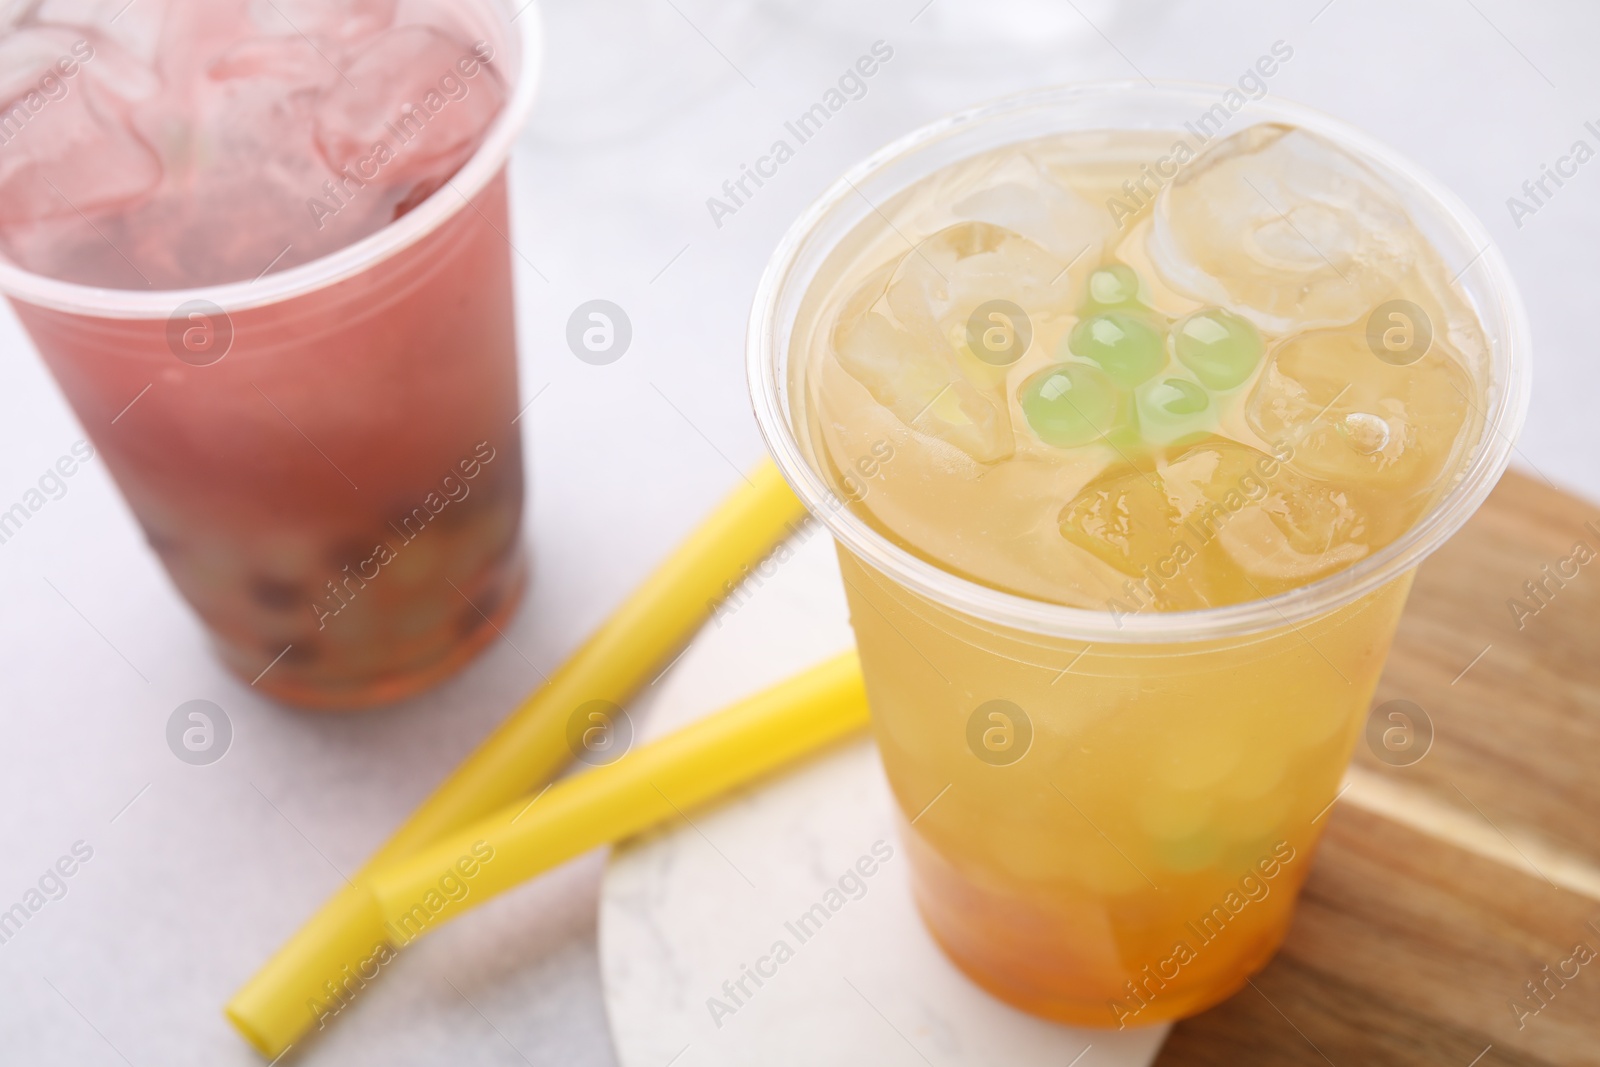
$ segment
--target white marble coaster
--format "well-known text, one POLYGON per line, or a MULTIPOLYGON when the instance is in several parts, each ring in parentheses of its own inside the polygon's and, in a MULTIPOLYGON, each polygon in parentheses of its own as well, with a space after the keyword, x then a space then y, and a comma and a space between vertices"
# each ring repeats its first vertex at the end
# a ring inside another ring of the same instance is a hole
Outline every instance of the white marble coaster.
MULTIPOLYGON (((1048 1067, 1143 1067, 1153 1061, 1167 1028, 1115 1033, 1058 1026, 1016 1011, 979 990, 947 961, 925 930, 910 899, 905 860, 892 826, 892 802, 873 745, 862 739, 613 853, 602 888, 599 941, 605 998, 617 1054, 623 1067, 811 1067, 822 1064, 1048 1067)), ((734 604, 704 631, 665 679, 642 737, 654 737, 848 647, 852 639, 831 539, 815 529, 790 557, 753 577, 734 604)))

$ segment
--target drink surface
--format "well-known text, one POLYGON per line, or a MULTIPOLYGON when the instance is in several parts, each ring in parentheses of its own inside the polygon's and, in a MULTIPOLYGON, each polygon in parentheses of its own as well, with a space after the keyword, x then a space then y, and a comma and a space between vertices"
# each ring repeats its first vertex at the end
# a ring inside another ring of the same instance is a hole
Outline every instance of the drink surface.
POLYGON ((906 192, 865 221, 825 270, 813 332, 801 333, 802 399, 814 460, 880 533, 951 572, 1026 597, 1118 613, 1196 609, 1257 599, 1320 579, 1371 555, 1404 533, 1436 501, 1479 435, 1487 348, 1474 313, 1393 189, 1368 166, 1312 132, 1262 124, 1210 144, 1193 159, 1173 160, 1171 133, 1082 132, 988 152, 938 172, 906 192))
POLYGON ((375 232, 434 193, 472 154, 507 97, 507 86, 470 5, 390 0, 144 0, 128 6, 44 0, 0 10, 0 253, 31 271, 64 280, 113 288, 179 288, 246 280, 308 262, 375 232))
MULTIPOLYGON (((1242 603, 1294 589, 1359 563, 1403 535, 1445 494, 1480 436, 1489 350, 1479 321, 1413 218, 1430 218, 1363 161, 1306 129, 1258 124, 1177 157, 1188 140, 1166 132, 1077 132, 1006 147, 944 167, 864 215, 811 280, 791 338, 793 420, 811 463, 878 533, 950 574, 1032 599, 1123 616, 1242 603)), ((1194 1014, 1236 992, 1277 950, 1368 709, 1410 585, 1410 572, 1310 619, 1256 633, 1166 643, 1072 639, 997 625, 909 588, 841 544, 840 560, 882 760, 902 814, 917 903, 935 938, 973 980, 1022 1009, 1084 1025, 1125 1028, 1194 1014)))

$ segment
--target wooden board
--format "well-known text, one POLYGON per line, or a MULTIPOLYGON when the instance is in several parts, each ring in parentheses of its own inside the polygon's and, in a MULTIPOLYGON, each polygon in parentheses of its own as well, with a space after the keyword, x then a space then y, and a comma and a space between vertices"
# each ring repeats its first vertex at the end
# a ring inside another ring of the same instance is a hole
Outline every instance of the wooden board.
POLYGON ((1280 955, 1244 991, 1215 1009, 1175 1026, 1157 1061, 1158 1067, 1273 1065, 1600 1065, 1600 956, 1582 965, 1578 945, 1600 954, 1600 587, 1600 508, 1512 472, 1464 529, 1421 568, 1374 704, 1400 699, 1420 705, 1433 726, 1432 748, 1410 766, 1393 766, 1359 744, 1352 786, 1333 810, 1293 928, 1280 955), (1536 600, 1523 583, 1544 583, 1536 600), (1541 1000, 1529 991, 1528 982, 1543 983, 1541 1000))

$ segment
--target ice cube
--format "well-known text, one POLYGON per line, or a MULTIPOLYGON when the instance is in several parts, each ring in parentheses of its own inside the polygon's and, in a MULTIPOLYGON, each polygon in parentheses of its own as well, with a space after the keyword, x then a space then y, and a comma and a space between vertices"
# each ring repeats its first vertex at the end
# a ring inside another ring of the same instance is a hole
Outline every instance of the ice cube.
POLYGON ((1257 453, 1219 438, 1208 438, 1212 448, 1183 451, 1175 462, 1162 459, 1115 466, 1084 487, 1057 517, 1062 536, 1132 578, 1137 586, 1125 586, 1118 610, 1193 610, 1249 598, 1255 594, 1229 585, 1235 572, 1215 535, 1237 501, 1227 495, 1239 477, 1247 471, 1257 453))
POLYGON ((1030 332, 1036 337, 1068 307, 1073 289, 1066 271, 1066 262, 1015 231, 982 222, 950 226, 926 238, 903 261, 903 270, 889 285, 889 296, 899 312, 921 321, 928 321, 945 336, 964 335, 971 311, 990 300, 1007 300, 1019 305, 1030 318, 1030 332))
POLYGON ((1264 596, 1291 589, 1354 563, 1369 553, 1369 529, 1365 516, 1342 490, 1316 483, 1300 482, 1297 488, 1273 487, 1264 501, 1247 505, 1220 529, 1220 545, 1248 577, 1252 591, 1264 596))
POLYGON ((999 166, 983 174, 984 187, 956 202, 951 210, 959 217, 995 225, 1019 234, 1068 263, 1090 264, 1098 260, 1098 252, 1113 232, 1108 213, 1093 206, 1080 195, 1055 181, 1026 153, 1007 156, 999 166))
POLYGON ((388 28, 394 22, 397 0, 252 0, 250 14, 256 25, 273 32, 284 32, 289 30, 325 40, 349 41, 368 36, 388 28))
POLYGON ((0 101, 8 102, 8 108, 31 91, 36 91, 43 100, 41 107, 49 102, 39 84, 42 78, 53 73, 58 81, 65 82, 59 71, 52 71, 53 64, 64 57, 78 65, 71 49, 81 35, 69 27, 47 26, 30 26, 15 30, 0 39, 0 101))
MULTIPOLYGON (((1059 531, 1064 538, 1137 581, 1164 568, 1170 573, 1176 569, 1171 557, 1180 535, 1181 519, 1155 470, 1119 465, 1088 484, 1063 508, 1058 517, 1059 531)), ((1155 589, 1157 608, 1167 611, 1206 605, 1195 602, 1198 595, 1183 582, 1168 582, 1155 589)))
POLYGON ((1420 255, 1412 224, 1394 192, 1367 166, 1316 134, 1281 124, 1256 125, 1210 147, 1182 170, 1157 198, 1147 252, 1169 283, 1197 299, 1231 308, 1269 332, 1353 322, 1389 297, 1420 255))
MULTIPOLYGON (((325 253, 376 227, 356 208, 325 219, 315 217, 308 204, 330 198, 323 184, 329 177, 311 140, 310 127, 318 97, 340 77, 318 46, 295 33, 228 38, 219 26, 191 25, 184 30, 226 41, 206 55, 179 92, 181 105, 171 95, 142 112, 162 148, 170 177, 156 197, 138 211, 104 224, 108 233, 124 228, 144 273, 156 284, 185 284, 191 278, 225 281, 254 277, 270 267, 281 271, 325 253)), ((368 190, 363 206, 379 209, 379 196, 368 190)))
MULTIPOLYGON (((426 26, 407 26, 383 32, 357 50, 317 110, 315 139, 331 170, 336 172, 373 157, 374 147, 383 143, 392 157, 381 162, 384 184, 391 186, 415 185, 431 192, 465 162, 484 131, 505 102, 504 84, 493 64, 484 62, 471 45, 426 26)), ((404 203, 420 197, 401 196, 404 203)))
POLYGON ((1286 444, 1292 451, 1291 466, 1304 473, 1358 487, 1376 486, 1418 494, 1433 488, 1454 455, 1469 411, 1467 400, 1474 387, 1460 357, 1442 338, 1435 338, 1423 358, 1400 367, 1375 357, 1360 327, 1304 332, 1276 346, 1247 401, 1246 416, 1251 428, 1268 442, 1286 444))
POLYGON ((1187 610, 1250 600, 1290 588, 1353 563, 1368 553, 1372 529, 1365 512, 1342 490, 1302 476, 1269 454, 1214 435, 1150 465, 1118 466, 1088 485, 1059 513, 1060 534, 1139 583, 1126 607, 1132 610, 1187 610))
MULTIPOLYGON (((127 203, 152 189, 163 175, 158 158, 129 125, 126 109, 117 98, 96 92, 88 66, 80 64, 72 77, 62 77, 56 63, 64 56, 73 58, 72 45, 82 39, 76 31, 62 27, 27 27, 0 41, 0 155, 0 225, 11 226, 36 220, 77 219, 127 203)), ((29 254, 14 246, 27 243, 29 234, 17 234, 12 253, 25 262, 29 254)))
POLYGON ((1216 438, 1190 448, 1164 466, 1161 473, 1171 499, 1184 518, 1185 532, 1207 547, 1218 546, 1236 571, 1229 591, 1222 594, 1223 602, 1253 599, 1292 588, 1353 563, 1368 554, 1373 531, 1366 515, 1345 489, 1308 479, 1270 455, 1234 442, 1216 438))
MULTIPOLYGON (((1018 306, 1027 318, 1032 339, 1059 326, 1059 308, 1067 305, 1070 288, 1063 261, 1012 231, 984 223, 962 223, 939 231, 869 277, 842 309, 833 336, 833 349, 840 365, 910 427, 948 441, 979 462, 993 462, 1013 453, 1014 443, 1005 388, 1005 368, 980 360, 969 347, 969 319, 987 302, 1004 299, 1018 306)), ((1023 357, 1019 350, 1008 362, 1023 357)))
MULTIPOLYGON (((268 79, 290 83, 303 92, 313 94, 339 76, 312 42, 296 34, 247 38, 230 47, 208 65, 206 73, 211 79, 221 82, 249 79, 268 79)), ((281 98, 283 90, 274 86, 274 98, 281 98)))
POLYGON ((463 163, 506 99, 503 80, 451 5, 402 5, 396 0, 169 0, 33 0, 0 14, 8 29, 0 43, 0 248, 28 268, 88 284, 138 288, 228 282, 303 263, 372 233, 432 193, 463 163), (50 73, 64 59, 77 63, 71 76, 50 73), (397 18, 428 23, 393 30, 397 18))
POLYGON ((31 21, 0 38, 0 101, 7 101, 7 109, 32 92, 37 112, 57 100, 93 89, 98 103, 107 108, 151 98, 160 88, 160 80, 153 68, 122 46, 119 39, 85 26, 31 21))
MULTIPOLYGON (((96 49, 95 64, 104 58, 102 44, 111 43, 126 58, 132 60, 147 73, 153 73, 161 30, 171 0, 140 0, 132 5, 126 0, 42 0, 28 12, 25 20, 41 26, 57 26, 70 28, 75 39, 88 40, 96 49)), ((12 6, 26 10, 27 4, 12 6)))

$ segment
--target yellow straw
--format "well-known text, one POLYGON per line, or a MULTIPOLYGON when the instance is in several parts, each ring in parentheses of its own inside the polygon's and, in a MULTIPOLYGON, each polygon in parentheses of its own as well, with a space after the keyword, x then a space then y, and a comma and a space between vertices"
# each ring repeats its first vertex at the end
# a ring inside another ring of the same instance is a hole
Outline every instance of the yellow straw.
POLYGON ((850 651, 659 740, 635 749, 614 763, 557 782, 535 800, 517 802, 399 862, 370 873, 367 883, 394 943, 403 944, 547 870, 600 845, 625 838, 673 818, 867 725, 867 705, 856 653, 850 651))
POLYGON ((327 902, 234 997, 225 1010, 230 1021, 267 1058, 278 1058, 313 1025, 322 1026, 351 1000, 389 948, 383 920, 362 881, 375 867, 392 864, 549 781, 572 756, 566 740, 567 720, 580 705, 597 699, 623 704, 708 617, 710 605, 721 600, 756 562, 796 528, 806 512, 770 462, 766 462, 708 518, 545 684, 528 697, 416 811, 354 877, 327 902))

